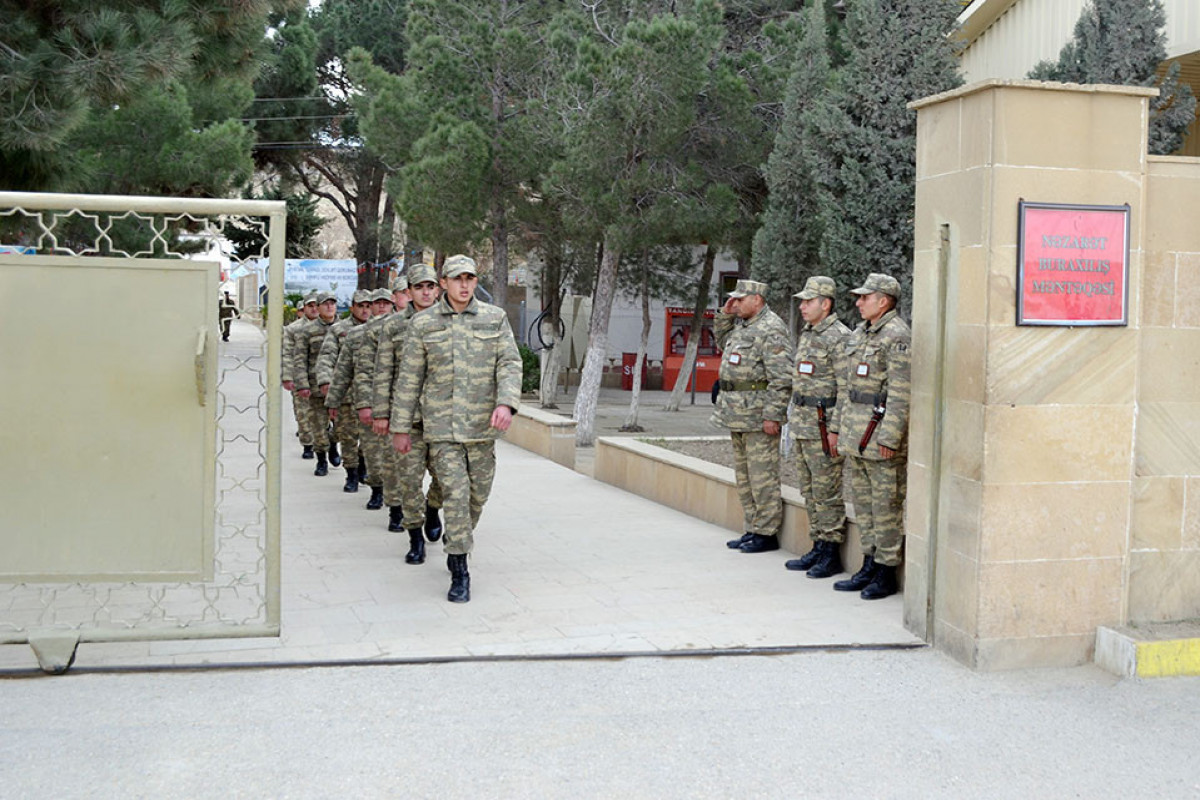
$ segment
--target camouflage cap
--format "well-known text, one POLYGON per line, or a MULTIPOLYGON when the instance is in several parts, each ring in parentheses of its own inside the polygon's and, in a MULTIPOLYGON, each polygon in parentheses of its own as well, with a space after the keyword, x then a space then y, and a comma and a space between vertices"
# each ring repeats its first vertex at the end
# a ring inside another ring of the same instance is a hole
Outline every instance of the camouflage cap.
POLYGON ((360 303, 368 303, 373 301, 373 293, 371 290, 359 289, 354 292, 352 302, 356 305, 360 303))
MULTIPOLYGON (((420 283, 427 282, 437 283, 437 278, 436 271, 433 266, 423 263, 416 263, 409 267, 408 272, 409 285, 414 286, 420 283)), ((447 265, 450 263, 448 259, 447 265)))
POLYGON ((765 296, 768 290, 767 284, 753 280, 743 279, 737 281, 734 291, 729 294, 730 298, 740 298, 752 295, 758 295, 765 296))
POLYGON ((809 300, 818 297, 822 297, 835 298, 836 292, 836 283, 832 278, 825 276, 812 276, 806 281, 805 285, 801 291, 792 296, 801 300, 809 300))
POLYGON ((462 274, 467 273, 474 275, 478 275, 478 269, 475 261, 468 256, 459 254, 447 258, 443 265, 442 276, 445 278, 452 278, 462 274))
POLYGON ((409 282, 404 270, 401 270, 392 281, 391 287, 391 291, 394 292, 406 291, 409 287, 409 282))
POLYGON ((335 293, 327 291, 317 292, 316 301, 319 304, 329 301, 338 301, 335 293))
POLYGON ((299 308, 310 303, 316 304, 319 303, 318 297, 318 293, 314 291, 315 292, 311 292, 300 301, 299 308))
POLYGON ((383 301, 392 302, 391 290, 385 288, 380 288, 371 293, 371 298, 372 302, 376 302, 383 301))
POLYGON ((851 290, 853 294, 865 295, 877 292, 888 295, 896 299, 900 299, 901 293, 900 284, 896 279, 888 275, 876 273, 870 273, 861 287, 851 290))

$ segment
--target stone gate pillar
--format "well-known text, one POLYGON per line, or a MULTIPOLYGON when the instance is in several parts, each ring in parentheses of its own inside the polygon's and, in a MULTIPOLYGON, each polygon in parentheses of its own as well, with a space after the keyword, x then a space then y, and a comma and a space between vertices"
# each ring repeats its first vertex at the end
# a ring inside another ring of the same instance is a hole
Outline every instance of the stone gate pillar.
POLYGON ((1072 86, 1024 81, 989 81, 919 101, 913 316, 913 389, 907 522, 905 625, 962 662, 979 669, 1078 664, 1091 658, 1097 626, 1124 623, 1134 474, 1135 409, 1146 176, 1147 101, 1156 91, 1129 87, 1072 86), (1125 327, 1023 327, 1016 325, 1018 205, 1020 201, 1130 206, 1129 324, 1125 327))

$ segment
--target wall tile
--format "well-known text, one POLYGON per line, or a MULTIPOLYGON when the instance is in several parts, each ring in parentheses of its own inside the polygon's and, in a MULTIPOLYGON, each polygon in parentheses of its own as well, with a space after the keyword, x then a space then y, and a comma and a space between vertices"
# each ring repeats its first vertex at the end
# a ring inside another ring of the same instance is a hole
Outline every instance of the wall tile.
POLYGON ((1184 479, 1180 477, 1138 477, 1133 482, 1132 522, 1130 528, 1131 549, 1174 550, 1180 549, 1184 515, 1184 479))
POLYGON ((1139 476, 1200 475, 1200 402, 1141 402, 1138 407, 1138 414, 1136 454, 1136 471, 1139 476))
POLYGON ((1022 327, 992 327, 989 335, 987 359, 988 367, 987 402, 1023 405, 1044 404, 1094 404, 1109 405, 1133 403, 1138 349, 1137 333, 1126 328, 1092 328, 1022 327))
POLYGON ((1121 558, 1125 553, 1129 515, 1128 482, 1114 483, 1081 483, 988 485, 983 488, 980 557, 983 562, 1023 561, 1089 558, 1121 558))
POLYGON ((1061 92, 1032 89, 1002 89, 996 92, 994 157, 997 164, 1037 165, 1062 169, 1119 170, 1140 170, 1144 160, 1146 132, 1141 110, 1148 99, 1127 95, 1061 92), (1052 125, 1030 123, 1038 120, 1054 120, 1052 125))
POLYGON ((1055 483, 1081 481, 1129 481, 1133 431, 1132 406, 988 406, 985 410, 986 434, 984 480, 987 484, 1055 483))
POLYGON ((1013 638, 1093 634, 1097 626, 1119 624, 1121 620, 1122 558, 1057 561, 983 563, 980 567, 979 612, 979 638, 1013 638))
POLYGON ((1184 551, 1164 552, 1145 551, 1130 553, 1129 596, 1129 621, 1135 623, 1142 623, 1193 619, 1200 616, 1200 551, 1184 551))

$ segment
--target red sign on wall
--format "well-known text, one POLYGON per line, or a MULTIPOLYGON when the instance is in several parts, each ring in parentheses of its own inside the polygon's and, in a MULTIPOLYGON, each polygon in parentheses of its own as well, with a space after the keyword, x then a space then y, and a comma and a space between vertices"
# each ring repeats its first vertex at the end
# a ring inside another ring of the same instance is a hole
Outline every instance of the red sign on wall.
POLYGON ((1129 206, 1093 206, 1019 202, 1017 325, 1059 326, 1128 325, 1129 206))

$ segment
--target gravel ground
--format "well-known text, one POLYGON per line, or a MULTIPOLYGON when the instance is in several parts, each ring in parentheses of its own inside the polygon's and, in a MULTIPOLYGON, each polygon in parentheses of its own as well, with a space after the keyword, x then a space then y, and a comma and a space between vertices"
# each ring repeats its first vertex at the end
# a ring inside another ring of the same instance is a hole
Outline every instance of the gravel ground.
MULTIPOLYGON (((732 448, 728 438, 708 439, 647 438, 641 440, 649 444, 731 468, 734 466, 732 448)), ((799 482, 794 460, 791 456, 781 459, 781 484, 798 488, 799 482)))

